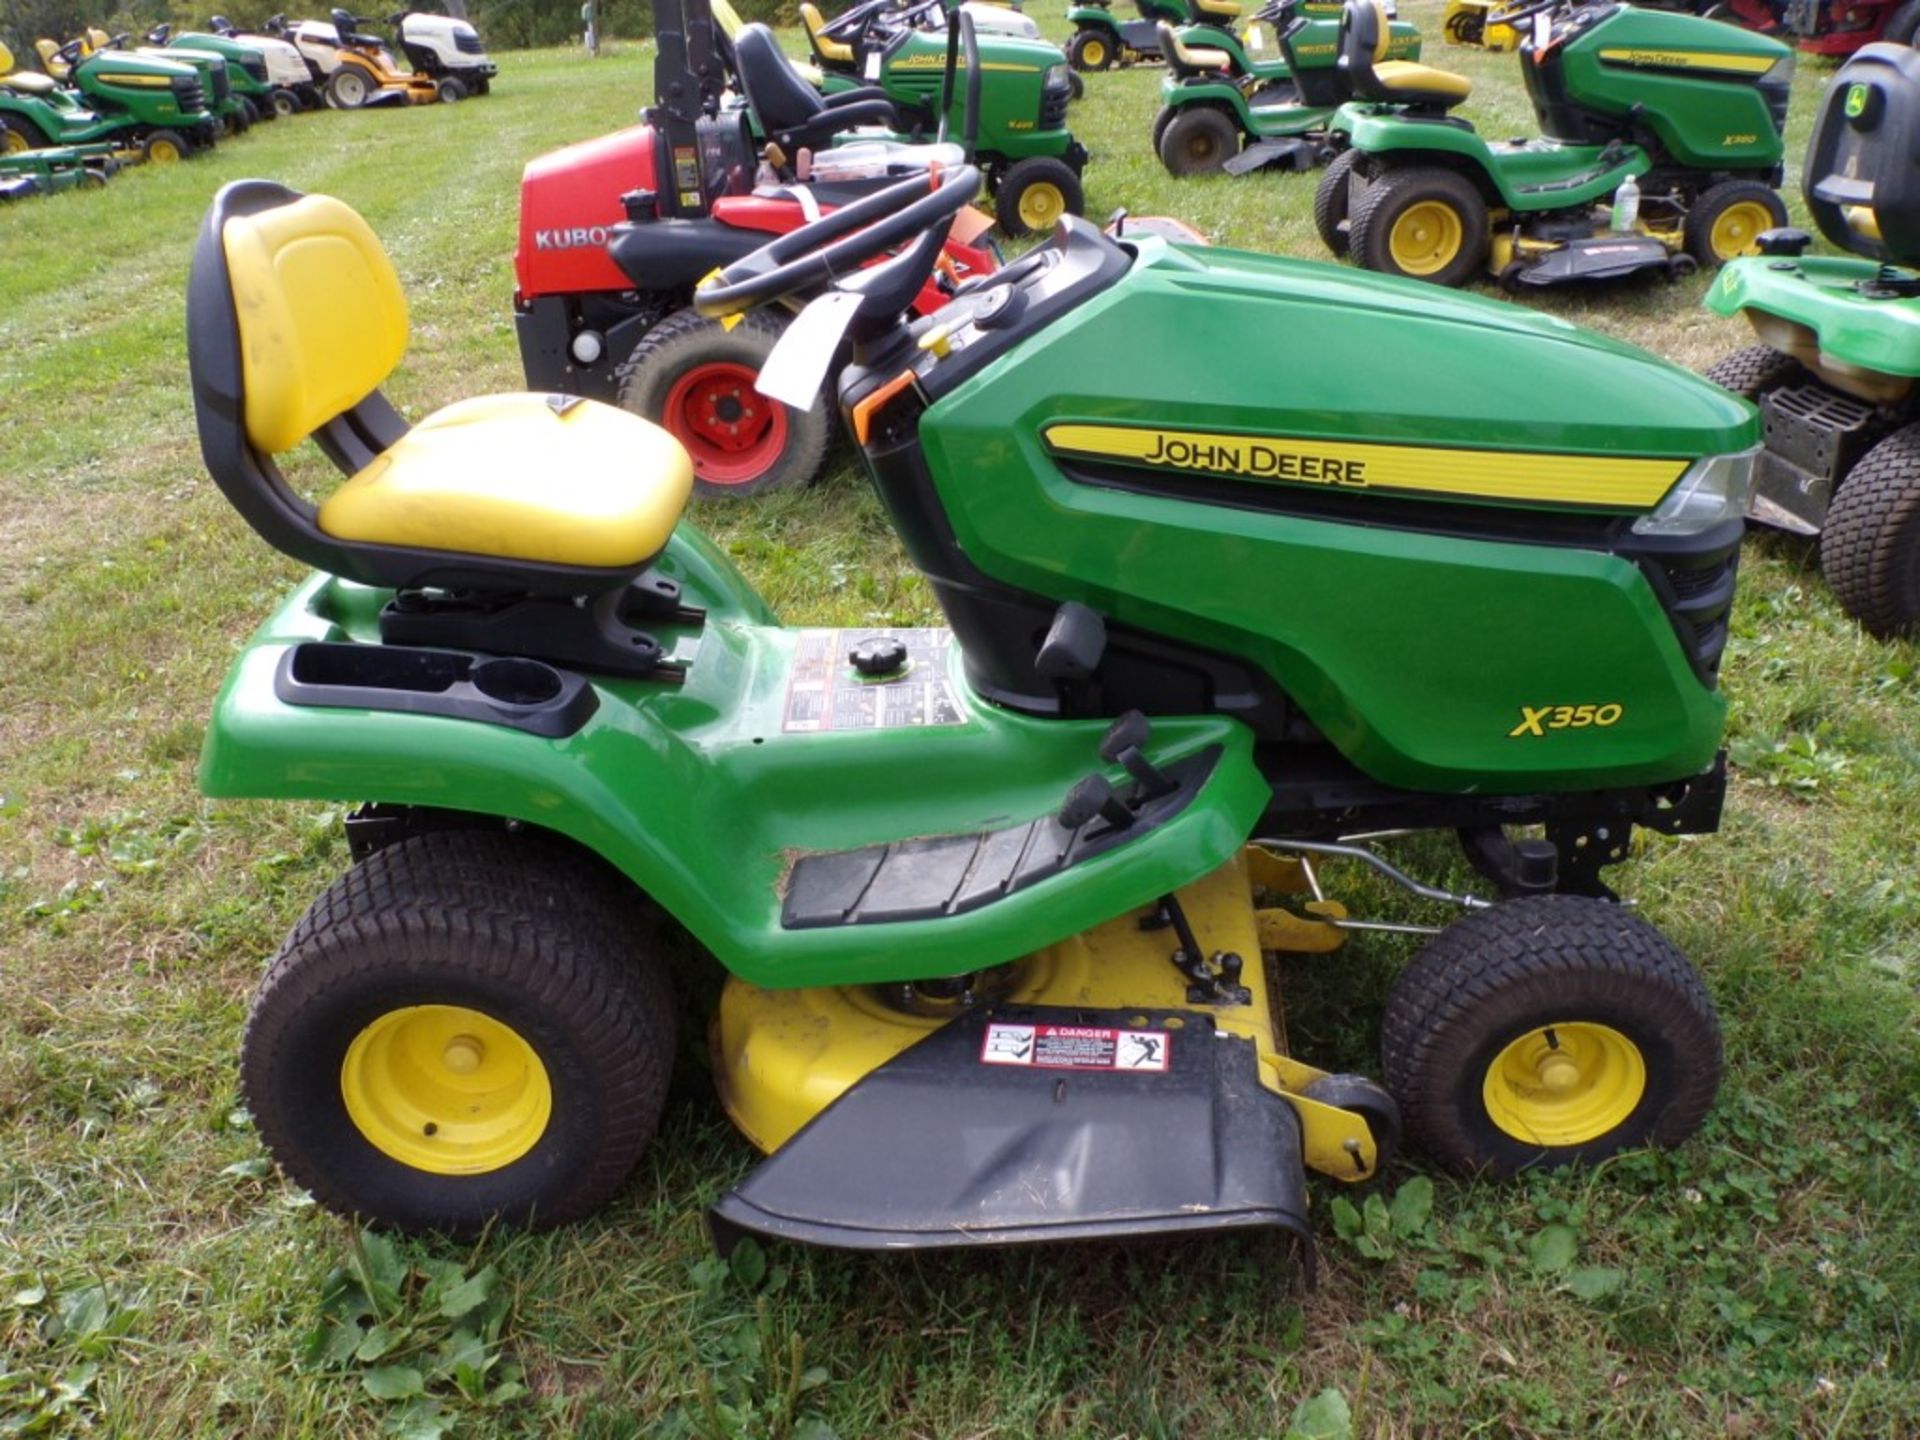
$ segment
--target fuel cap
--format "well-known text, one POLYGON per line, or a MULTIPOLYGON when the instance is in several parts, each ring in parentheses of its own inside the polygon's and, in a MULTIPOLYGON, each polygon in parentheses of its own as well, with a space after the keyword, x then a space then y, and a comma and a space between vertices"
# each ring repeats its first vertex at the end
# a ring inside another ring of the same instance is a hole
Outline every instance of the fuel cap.
POLYGON ((905 667, 908 656, 907 645, 895 636, 875 636, 858 641, 849 653, 849 660, 858 674, 871 678, 879 678, 897 674, 905 667))

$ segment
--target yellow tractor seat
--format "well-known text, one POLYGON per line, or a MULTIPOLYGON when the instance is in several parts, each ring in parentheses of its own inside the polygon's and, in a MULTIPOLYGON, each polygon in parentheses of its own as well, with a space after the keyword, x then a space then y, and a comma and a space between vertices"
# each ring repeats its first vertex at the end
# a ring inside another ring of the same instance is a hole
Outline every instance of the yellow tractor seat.
POLYGON ((1184 77, 1226 71, 1231 68, 1232 60, 1228 52, 1214 47, 1189 45, 1182 40, 1170 23, 1161 20, 1156 27, 1163 55, 1176 75, 1184 77))
POLYGON ((819 9, 809 0, 804 0, 799 9, 810 43, 821 63, 851 67, 857 63, 851 44, 823 36, 825 22, 819 9))
POLYGON ((337 539, 592 568, 640 567, 662 551, 690 496, 693 474, 687 451, 663 429, 616 407, 572 397, 517 393, 465 399, 431 414, 347 481, 317 511, 319 528, 337 539))
POLYGON ((673 583, 647 572, 668 543, 693 488, 692 462, 681 443, 655 424, 621 409, 571 396, 505 393, 459 401, 409 426, 378 389, 400 362, 410 337, 406 301, 392 262, 365 220, 337 199, 252 180, 227 184, 214 199, 195 251, 189 288, 188 358, 203 457, 215 482, 253 528, 281 551, 334 576, 397 592, 379 620, 387 642, 526 656, 575 665, 591 673, 652 675, 664 650, 632 621, 678 593, 673 583), (309 438, 349 479, 318 508, 291 488, 274 459, 309 438))
POLYGON ((59 58, 59 44, 43 37, 35 42, 35 50, 47 74, 57 80, 62 80, 69 77, 72 68, 59 58))
POLYGON ((1412 99, 1445 100, 1456 103, 1469 98, 1473 85, 1468 77, 1412 61, 1387 60, 1377 62, 1373 67, 1374 76, 1381 85, 1391 93, 1412 99))

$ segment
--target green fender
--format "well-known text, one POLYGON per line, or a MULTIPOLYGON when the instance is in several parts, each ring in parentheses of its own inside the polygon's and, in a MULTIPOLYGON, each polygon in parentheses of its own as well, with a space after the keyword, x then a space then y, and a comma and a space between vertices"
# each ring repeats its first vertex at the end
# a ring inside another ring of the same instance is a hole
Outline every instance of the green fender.
POLYGON ((1565 145, 1548 140, 1491 144, 1473 130, 1408 117, 1393 107, 1354 103, 1343 107, 1333 127, 1349 133, 1354 147, 1371 155, 1389 156, 1396 167, 1418 164, 1424 159, 1477 176, 1492 201, 1514 211, 1553 211, 1588 205, 1611 195, 1627 177, 1645 175, 1651 166, 1646 152, 1637 146, 1623 146, 1615 163, 1603 164, 1604 147, 1565 145))
POLYGON ((1873 261, 1848 257, 1807 256, 1783 268, 1780 260, 1759 257, 1734 260, 1721 269, 1704 303, 1717 314, 1729 316, 1749 311, 1763 312, 1812 330, 1822 355, 1834 361, 1887 375, 1920 377, 1920 301, 1869 298, 1858 293, 1858 283, 1874 278, 1879 266, 1873 261))
MULTIPOLYGON (((265 623, 236 662, 217 702, 201 763, 205 794, 431 807, 519 820, 569 838, 611 863, 675 917, 732 972, 762 987, 879 982, 966 971, 1011 959, 1151 901, 1223 864, 1250 835, 1271 793, 1253 760, 1250 732, 1219 716, 1155 721, 1154 757, 1165 764, 1214 746, 1220 754, 1209 778, 1186 808, 1141 836, 985 907, 944 919, 786 931, 779 921, 788 869, 799 855, 944 834, 970 834, 1020 824, 1056 810, 1071 785, 1096 770, 1124 780, 1097 757, 1107 723, 1034 719, 963 699, 959 722, 799 734, 783 728, 798 650, 815 633, 735 618, 750 609, 744 585, 711 567, 718 555, 684 522, 672 557, 690 593, 714 603, 702 631, 678 633, 675 658, 693 657, 684 684, 600 681, 597 709, 576 734, 555 741, 482 721, 395 712, 289 706, 277 697, 273 676, 288 646, 302 640, 369 640, 384 593, 314 575, 265 623)), ((949 673, 958 691, 958 654, 949 673)))
POLYGON ((1113 37, 1115 44, 1121 43, 1118 23, 1106 7, 1094 5, 1071 5, 1066 12, 1066 19, 1077 29, 1092 29, 1104 31, 1113 37))

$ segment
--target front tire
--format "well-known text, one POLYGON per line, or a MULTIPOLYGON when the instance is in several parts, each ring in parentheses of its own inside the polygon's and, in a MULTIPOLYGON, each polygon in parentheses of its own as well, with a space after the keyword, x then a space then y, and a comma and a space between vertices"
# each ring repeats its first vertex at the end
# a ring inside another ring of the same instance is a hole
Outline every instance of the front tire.
POLYGON ((1394 985, 1382 1021, 1382 1053, 1388 1087, 1401 1108, 1409 1137, 1449 1170, 1507 1175, 1529 1168, 1589 1163, 1642 1144, 1678 1145, 1697 1131, 1713 1101, 1721 1075, 1722 1055, 1718 1016, 1697 973, 1670 941, 1637 915, 1613 903, 1570 895, 1543 895, 1505 902, 1460 920, 1427 945, 1394 985))
POLYGON ((1687 212, 1683 229, 1683 248, 1704 268, 1713 268, 1739 256, 1758 254, 1758 236, 1768 229, 1787 225, 1789 216, 1785 205, 1774 188, 1752 180, 1729 180, 1713 186, 1701 194, 1687 212))
POLYGON ((192 152, 185 138, 175 131, 167 130, 154 130, 147 135, 142 144, 143 156, 147 163, 158 165, 176 164, 188 158, 192 152))
POLYGON ((1447 286, 1461 286, 1486 261, 1489 221, 1485 201, 1471 182, 1453 171, 1431 168, 1394 169, 1373 181, 1352 208, 1349 230, 1352 255, 1362 266, 1385 274, 1416 278, 1447 286))
POLYGON ((1210 106, 1190 106, 1182 108, 1167 121, 1157 141, 1157 151, 1165 168, 1176 177, 1220 173, 1228 160, 1239 152, 1241 137, 1239 127, 1229 116, 1210 106))
POLYGON ((300 112, 303 107, 300 97, 290 90, 282 88, 273 90, 269 97, 269 104, 274 115, 278 118, 288 118, 300 112))
POLYGON ((471 1233, 492 1222, 549 1225, 580 1218, 603 1204, 622 1183, 656 1128, 672 1068, 675 1020, 663 968, 645 949, 636 896, 580 857, 491 831, 463 830, 417 835, 374 853, 323 893, 286 941, 262 984, 246 1028, 241 1067, 243 1089, 267 1148, 287 1175, 332 1210, 404 1229, 471 1233))
POLYGON ((1910 424, 1889 434, 1866 452, 1842 480, 1828 510, 1820 540, 1821 570, 1845 610, 1869 632, 1881 638, 1894 638, 1920 629, 1920 424, 1910 424))
POLYGON ((1105 33, 1092 29, 1077 30, 1067 46, 1066 57, 1072 70, 1082 72, 1097 72, 1107 70, 1114 62, 1117 46, 1115 41, 1105 33))
POLYGON ((704 496, 746 497, 809 485, 820 469, 834 430, 824 399, 801 411, 756 392, 754 382, 784 330, 784 322, 763 311, 749 311, 731 331, 687 308, 669 316, 645 335, 616 373, 620 405, 664 427, 686 446, 694 464, 697 490, 704 496))
POLYGON ((1313 214, 1316 231, 1335 258, 1345 257, 1350 251, 1351 234, 1349 220, 1352 174, 1361 152, 1349 148, 1333 158, 1328 164, 1315 192, 1313 214))
POLYGON ((1050 157, 1029 157, 1010 166, 994 192, 995 215, 1002 232, 1011 237, 1051 230, 1062 216, 1084 214, 1084 195, 1079 178, 1066 162, 1050 157))
POLYGON ((456 103, 466 98, 468 93, 466 86, 457 78, 449 76, 437 81, 435 87, 436 98, 440 103, 449 104, 456 103))

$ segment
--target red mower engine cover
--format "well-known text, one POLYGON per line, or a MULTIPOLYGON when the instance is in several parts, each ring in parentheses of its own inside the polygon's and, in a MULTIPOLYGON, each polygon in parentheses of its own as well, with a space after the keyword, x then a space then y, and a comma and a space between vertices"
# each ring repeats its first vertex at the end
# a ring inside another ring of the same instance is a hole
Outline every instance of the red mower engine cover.
POLYGON ((621 199, 630 190, 655 190, 656 132, 642 124, 533 158, 524 168, 521 191, 520 226, 515 262, 517 286, 524 299, 553 294, 628 290, 632 284, 607 253, 613 226, 627 218, 621 199))

